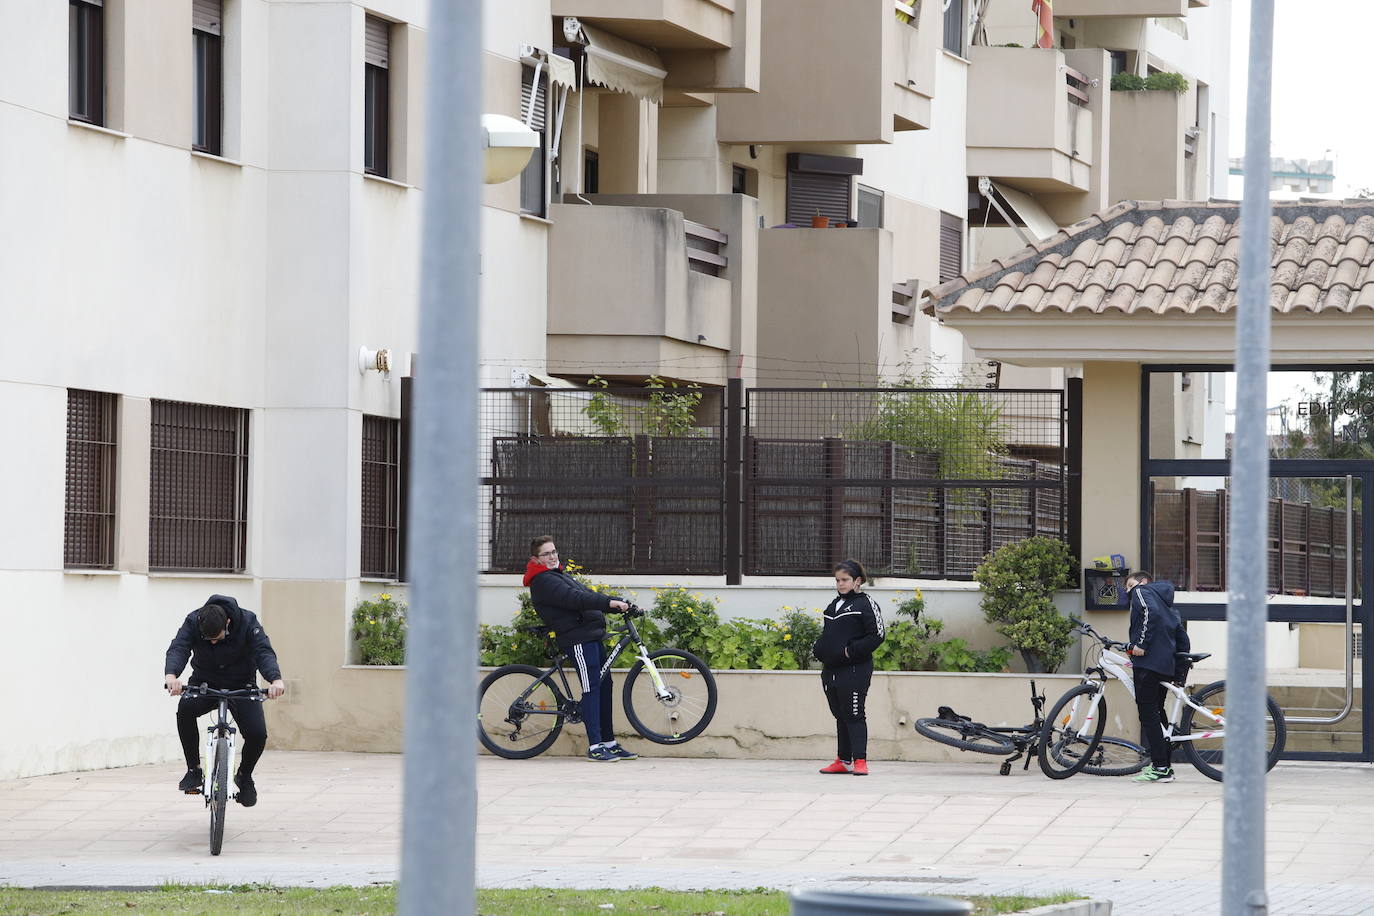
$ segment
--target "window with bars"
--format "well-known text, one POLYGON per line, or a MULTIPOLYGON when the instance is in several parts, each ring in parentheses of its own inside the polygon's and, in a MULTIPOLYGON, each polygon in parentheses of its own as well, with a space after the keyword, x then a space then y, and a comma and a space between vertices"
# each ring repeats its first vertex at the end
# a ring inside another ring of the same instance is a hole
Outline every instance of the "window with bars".
POLYGON ((69 118, 97 125, 104 125, 104 98, 105 84, 103 42, 103 0, 69 0, 69 118))
POLYGON ((215 155, 222 155, 223 64, 222 45, 222 17, 221 0, 192 0, 193 80, 193 149, 215 155))
POLYGON ((548 141, 546 128, 547 116, 548 84, 546 71, 540 71, 537 87, 535 83, 535 68, 526 65, 522 67, 522 79, 520 120, 525 121, 528 116, 529 125, 539 136, 539 145, 534 151, 520 177, 520 205, 522 212, 541 217, 547 215, 547 177, 548 141))
POLYGON ((361 557, 360 574, 364 577, 397 579, 399 575, 400 479, 399 444, 399 420, 364 415, 362 432, 361 557))
POLYGON ((389 35, 390 25, 387 21, 368 16, 365 23, 365 105, 364 172, 381 177, 389 177, 389 35))
POLYGON ((67 408, 67 441, 65 499, 64 565, 69 568, 111 569, 114 564, 114 534, 116 478, 116 395, 69 388, 67 408))
POLYGON ((960 276, 963 271, 963 245, 964 219, 942 212, 940 222, 939 281, 942 283, 960 276))
POLYGON ((241 572, 246 568, 246 554, 249 412, 244 409, 159 400, 152 401, 149 569, 161 571, 241 572))

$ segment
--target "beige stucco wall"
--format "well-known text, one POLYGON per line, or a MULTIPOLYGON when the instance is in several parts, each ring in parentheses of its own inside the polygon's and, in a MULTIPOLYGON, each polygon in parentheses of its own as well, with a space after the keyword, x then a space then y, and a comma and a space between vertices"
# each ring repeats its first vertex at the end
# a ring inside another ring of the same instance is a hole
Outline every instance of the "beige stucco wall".
POLYGON ((1082 554, 1085 561, 1091 557, 1120 552, 1132 566, 1139 565, 1141 559, 1139 493, 1139 410, 1140 368, 1138 364, 1127 362, 1086 362, 1083 367, 1082 554))
POLYGON ((1113 107, 1110 149, 1111 164, 1109 197, 1111 202, 1129 199, 1151 200, 1182 199, 1185 193, 1185 163, 1183 143, 1188 94, 1166 91, 1118 91, 1110 94, 1113 107))

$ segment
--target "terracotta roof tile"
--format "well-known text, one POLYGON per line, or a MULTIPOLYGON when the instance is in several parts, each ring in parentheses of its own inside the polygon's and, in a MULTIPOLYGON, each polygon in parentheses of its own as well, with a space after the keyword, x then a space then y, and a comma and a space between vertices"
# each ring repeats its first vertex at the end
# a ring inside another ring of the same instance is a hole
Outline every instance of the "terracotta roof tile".
MULTIPOLYGON (((1128 314, 1178 311, 1224 313, 1235 308, 1239 253, 1239 203, 1221 200, 1198 202, 1172 201, 1125 201, 1078 222, 1021 251, 931 289, 929 310, 936 313, 1029 310, 1068 313, 1118 311, 1128 314)), ((1374 200, 1327 201, 1275 203, 1269 227, 1272 276, 1271 303, 1275 310, 1342 311, 1374 307, 1374 200)))

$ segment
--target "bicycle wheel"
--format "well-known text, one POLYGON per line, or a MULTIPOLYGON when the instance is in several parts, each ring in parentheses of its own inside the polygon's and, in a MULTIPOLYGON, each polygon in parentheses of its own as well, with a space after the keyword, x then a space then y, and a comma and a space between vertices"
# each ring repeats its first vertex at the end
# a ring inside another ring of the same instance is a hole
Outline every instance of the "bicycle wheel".
POLYGON ((1047 716, 1041 734, 1037 754, 1042 771, 1052 779, 1068 778, 1084 768, 1100 744, 1106 721, 1106 706, 1104 697, 1095 697, 1100 687, 1094 684, 1079 684, 1060 697, 1047 716))
POLYGON ((1150 761, 1148 750, 1139 745, 1121 738, 1104 736, 1097 747, 1088 758, 1082 769, 1085 774, 1104 776, 1125 776, 1140 772, 1150 761))
MULTIPOLYGON (((1182 742, 1184 753, 1191 764, 1203 774, 1217 781, 1223 781, 1226 690, 1224 681, 1218 681, 1204 687, 1189 699, 1211 712, 1210 716, 1186 706, 1179 731, 1185 736, 1197 734, 1197 738, 1182 742)), ((1266 770, 1273 768, 1286 743, 1286 726, 1282 711, 1272 697, 1266 694, 1265 745, 1267 749, 1266 770)))
POLYGON ((992 731, 982 724, 968 721, 944 719, 936 717, 918 718, 914 724, 915 730, 923 736, 939 743, 962 750, 995 755, 1008 755, 1015 752, 1015 744, 1007 735, 992 731))
POLYGON ((698 737, 710 722, 717 706, 717 687, 714 677, 705 663, 691 653, 676 649, 663 649, 648 654, 666 693, 660 693, 651 672, 647 671, 643 660, 636 661, 627 674, 623 690, 623 703, 626 715, 632 726, 642 736, 659 744, 679 744, 698 737))
POLYGON ((481 743, 493 754, 509 759, 527 759, 546 751, 556 740, 563 726, 567 701, 551 680, 543 678, 545 671, 529 665, 506 665, 490 673, 479 686, 478 732, 481 743))
POLYGON ((210 812, 210 852, 212 856, 221 854, 229 789, 228 761, 229 757, 228 738, 220 737, 216 740, 212 766, 211 795, 207 802, 210 812))

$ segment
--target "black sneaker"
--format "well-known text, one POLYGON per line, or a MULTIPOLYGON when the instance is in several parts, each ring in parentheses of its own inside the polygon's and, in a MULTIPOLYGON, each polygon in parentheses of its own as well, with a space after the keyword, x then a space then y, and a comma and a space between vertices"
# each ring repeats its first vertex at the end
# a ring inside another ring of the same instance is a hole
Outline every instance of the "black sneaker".
POLYGON ((198 767, 188 769, 178 784, 178 790, 187 794, 199 794, 202 790, 204 779, 202 770, 198 767))
POLYGON ((620 760, 631 760, 638 759, 639 755, 617 744, 608 748, 606 748, 620 760))
POLYGON ((610 749, 603 746, 589 749, 587 756, 588 760, 596 762, 616 762, 622 759, 610 749))
POLYGON ((255 785, 251 775, 235 774, 234 781, 238 789, 236 800, 245 807, 253 807, 257 801, 257 794, 255 785))

